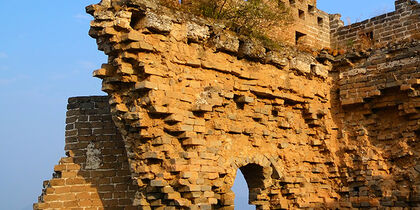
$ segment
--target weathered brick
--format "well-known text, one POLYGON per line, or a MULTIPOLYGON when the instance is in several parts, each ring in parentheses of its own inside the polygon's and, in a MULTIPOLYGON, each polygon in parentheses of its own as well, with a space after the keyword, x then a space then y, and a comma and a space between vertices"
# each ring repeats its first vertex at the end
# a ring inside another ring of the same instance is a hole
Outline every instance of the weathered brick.
POLYGON ((262 209, 324 209, 414 207, 419 201, 417 139, 419 135, 419 67, 418 42, 413 34, 418 33, 418 2, 406 0, 396 0, 396 11, 345 27, 337 15, 330 15, 316 9, 316 1, 286 1, 285 5, 292 11, 296 23, 284 28, 270 27, 270 34, 284 38, 285 46, 280 53, 245 36, 238 39, 227 30, 199 17, 184 18, 154 4, 113 0, 90 6, 86 10, 96 18, 91 24, 90 35, 98 40, 99 48, 109 55, 109 61, 93 74, 103 80, 103 89, 110 97, 81 97, 69 99, 66 130, 66 151, 69 158, 63 158, 55 169, 54 178, 43 185, 45 189, 36 208, 125 209, 234 209, 234 195, 231 191, 237 169, 243 173, 249 188, 249 201, 262 209))

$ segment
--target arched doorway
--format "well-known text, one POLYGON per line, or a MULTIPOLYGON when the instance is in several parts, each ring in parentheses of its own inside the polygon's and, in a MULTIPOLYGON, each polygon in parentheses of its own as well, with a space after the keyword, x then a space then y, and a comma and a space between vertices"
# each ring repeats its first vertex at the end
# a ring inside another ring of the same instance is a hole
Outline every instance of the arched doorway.
POLYGON ((238 169, 236 175, 236 176, 232 190, 233 191, 235 195, 235 199, 234 203, 235 205, 235 209, 246 210, 254 210, 256 209, 254 205, 250 205, 248 204, 249 198, 249 192, 247 184, 243 174, 242 173, 240 169, 238 169))
POLYGON ((237 173, 232 190, 235 194, 235 209, 248 210, 252 210, 256 209, 256 205, 249 205, 250 202, 251 204, 258 199, 257 196, 260 191, 264 188, 264 174, 263 167, 259 165, 255 164, 250 164, 243 166, 238 169, 237 173))

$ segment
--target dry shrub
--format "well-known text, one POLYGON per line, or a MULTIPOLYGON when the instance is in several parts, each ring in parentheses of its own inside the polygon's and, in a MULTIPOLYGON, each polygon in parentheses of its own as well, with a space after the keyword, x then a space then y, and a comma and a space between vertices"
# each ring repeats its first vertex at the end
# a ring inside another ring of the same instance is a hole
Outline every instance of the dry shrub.
POLYGON ((271 31, 272 27, 280 27, 291 23, 293 19, 288 9, 281 0, 199 0, 184 0, 179 4, 177 0, 161 0, 162 4, 174 8, 200 16, 220 20, 228 27, 239 34, 257 38, 265 44, 275 46, 278 40, 271 40, 267 34, 267 31, 271 31))

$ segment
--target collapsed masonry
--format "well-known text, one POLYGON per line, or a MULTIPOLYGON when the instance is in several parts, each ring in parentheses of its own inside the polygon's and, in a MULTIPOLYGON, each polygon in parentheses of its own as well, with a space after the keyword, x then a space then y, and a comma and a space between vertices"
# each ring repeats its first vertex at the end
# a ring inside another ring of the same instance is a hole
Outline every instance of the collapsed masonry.
POLYGON ((325 50, 312 54, 286 49, 282 52, 270 51, 252 40, 240 39, 220 26, 195 17, 187 17, 145 0, 129 1, 104 1, 86 10, 95 17, 90 34, 109 57, 109 61, 93 74, 103 80, 103 89, 110 97, 82 97, 69 99, 66 126, 66 156, 54 169, 54 178, 44 183, 43 195, 33 209, 234 209, 234 195, 231 190, 238 168, 243 173, 249 188, 249 202, 259 209, 304 209, 308 208, 339 209, 362 208, 374 209, 390 207, 408 208, 420 206, 420 87, 419 3, 409 0, 397 0, 395 12, 369 20, 364 23, 343 27, 335 15, 330 15, 332 35, 326 42, 340 44, 335 33, 345 37, 348 32, 356 43, 362 45, 355 34, 365 34, 367 28, 378 46, 364 50, 350 51, 341 55, 325 50), (403 33, 403 38, 392 42, 379 32, 396 21, 403 26, 392 35, 403 33))

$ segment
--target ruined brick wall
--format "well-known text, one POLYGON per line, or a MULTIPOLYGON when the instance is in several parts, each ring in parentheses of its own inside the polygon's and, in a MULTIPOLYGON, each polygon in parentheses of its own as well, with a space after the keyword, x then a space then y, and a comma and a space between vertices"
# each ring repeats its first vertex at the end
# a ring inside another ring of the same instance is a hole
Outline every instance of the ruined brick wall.
MULTIPOLYGON (((381 48, 364 52, 354 52, 340 57, 339 62, 344 65, 337 68, 341 70, 339 78, 340 90, 340 99, 342 105, 347 105, 364 103, 378 96, 381 96, 385 90, 395 88, 405 92, 411 90, 411 85, 417 85, 417 79, 420 75, 419 69, 419 58, 418 54, 419 50, 418 41, 394 45, 389 48, 381 48)), ((402 111, 409 107, 401 107, 402 111)), ((380 104, 375 105, 380 107, 380 104)), ((406 111, 409 113, 408 108, 406 111)))
POLYGON ((67 157, 61 158, 58 165, 54 167, 53 179, 44 182, 44 188, 38 203, 34 205, 34 209, 130 209, 132 206, 134 195, 137 190, 137 186, 133 184, 122 137, 113 123, 109 110, 108 97, 84 97, 70 98, 69 101, 66 122, 66 143, 65 148, 67 157))
POLYGON ((98 4, 87 9, 95 17, 90 34, 98 40, 99 46, 109 57, 109 62, 93 74, 103 80, 103 88, 110 96, 111 111, 118 126, 124 137, 134 179, 140 188, 134 203, 144 209, 161 207, 184 208, 233 208, 234 195, 231 190, 237 169, 242 170, 250 189, 250 202, 260 208, 300 208, 338 205, 338 181, 326 177, 338 177, 330 143, 335 138, 329 108, 329 88, 328 71, 331 65, 318 62, 312 55, 293 51, 281 53, 270 51, 248 40, 239 40, 235 35, 225 31, 214 30, 214 25, 178 18, 173 14, 157 15, 152 7, 139 4, 134 7, 114 1, 115 5, 98 4), (131 9, 117 10, 125 6, 131 9))
POLYGON ((420 4, 415 0, 397 0, 395 3, 395 11, 378 16, 361 22, 345 26, 341 20, 339 20, 340 15, 330 15, 331 29, 331 48, 367 48, 375 46, 384 46, 391 43, 395 43, 402 40, 419 39, 420 35, 420 4))
POLYGON ((348 51, 345 55, 331 56, 326 48, 316 56, 287 47, 280 52, 274 52, 249 39, 240 38, 220 25, 173 11, 147 0, 117 1, 104 1, 99 4, 90 6, 86 10, 95 17, 89 34, 97 40, 98 46, 110 59, 93 75, 103 80, 102 89, 109 94, 110 114, 103 98, 70 99, 69 114, 78 117, 69 117, 66 143, 69 157, 62 160, 56 171, 61 171, 48 183, 40 202, 35 207, 40 209, 66 205, 97 208, 176 209, 234 209, 234 195, 231 190, 238 168, 244 174, 250 193, 249 202, 259 209, 302 209, 309 208, 338 209, 399 207, 418 208, 420 203, 419 124, 419 41, 414 41, 361 51, 348 51), (77 193, 57 194, 73 190, 90 192, 89 205, 80 201, 77 193), (102 185, 98 177, 109 176, 105 180, 111 183, 118 174, 124 177, 124 183, 102 185), (116 152, 120 158, 111 159, 115 164, 107 165, 102 162, 111 153, 113 158, 116 152), (76 188, 66 179, 84 177, 76 188), (106 116, 98 125, 97 118, 85 115, 106 116), (121 135, 112 127, 111 116, 121 135), (115 145, 108 142, 118 142, 117 150, 109 148, 115 145), (104 134, 112 134, 109 140, 104 134))
POLYGON ((336 123, 340 128, 340 141, 339 148, 344 173, 347 178, 345 182, 347 193, 353 207, 418 207, 420 202, 420 146, 419 142, 420 120, 419 108, 420 60, 419 52, 420 44, 417 40, 409 43, 399 44, 390 47, 373 50, 362 53, 354 53, 345 55, 336 59, 335 63, 337 86, 332 90, 338 90, 337 100, 333 106, 338 108, 334 114, 336 123))

